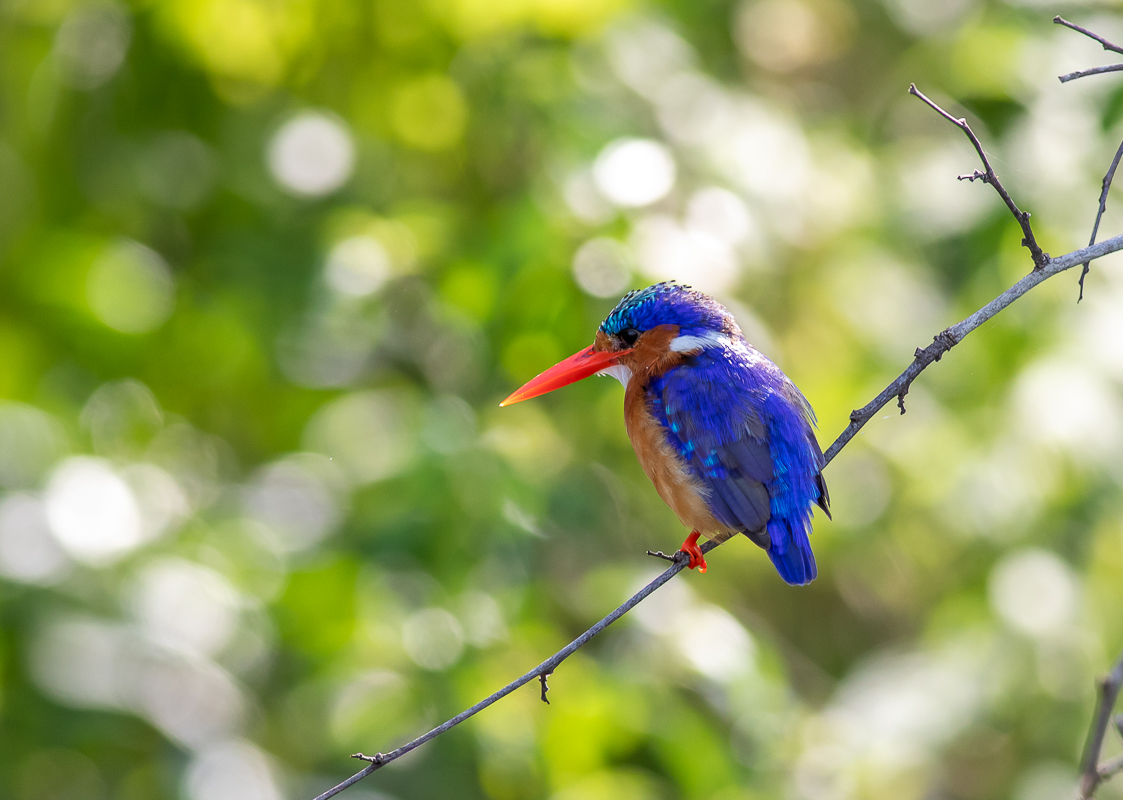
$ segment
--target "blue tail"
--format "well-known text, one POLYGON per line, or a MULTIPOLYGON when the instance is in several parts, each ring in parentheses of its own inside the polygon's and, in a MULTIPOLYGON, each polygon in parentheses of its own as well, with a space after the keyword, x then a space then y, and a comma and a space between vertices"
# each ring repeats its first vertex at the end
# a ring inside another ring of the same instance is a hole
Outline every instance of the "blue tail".
POLYGON ((767 525, 770 541, 768 554, 779 574, 785 582, 791 585, 806 585, 817 577, 817 567, 807 534, 804 530, 793 531, 790 525, 784 520, 773 518, 767 525))

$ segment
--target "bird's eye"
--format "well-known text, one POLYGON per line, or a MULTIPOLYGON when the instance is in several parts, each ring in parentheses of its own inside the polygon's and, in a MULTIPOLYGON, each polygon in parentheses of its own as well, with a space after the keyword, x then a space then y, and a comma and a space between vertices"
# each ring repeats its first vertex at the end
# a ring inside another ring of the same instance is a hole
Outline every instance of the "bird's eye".
POLYGON ((627 328, 620 332, 619 337, 626 347, 630 347, 634 346, 640 335, 639 331, 633 328, 627 328))

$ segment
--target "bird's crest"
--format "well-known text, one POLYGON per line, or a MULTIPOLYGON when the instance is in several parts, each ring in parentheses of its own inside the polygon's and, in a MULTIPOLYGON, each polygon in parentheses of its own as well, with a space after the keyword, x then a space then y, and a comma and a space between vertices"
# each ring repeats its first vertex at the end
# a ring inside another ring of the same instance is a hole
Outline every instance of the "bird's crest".
POLYGON ((711 297, 688 286, 669 281, 628 292, 601 324, 600 329, 608 335, 615 335, 628 328, 633 328, 641 332, 661 325, 670 324, 678 325, 684 334, 699 331, 721 331, 729 333, 739 331, 734 320, 727 310, 711 297))

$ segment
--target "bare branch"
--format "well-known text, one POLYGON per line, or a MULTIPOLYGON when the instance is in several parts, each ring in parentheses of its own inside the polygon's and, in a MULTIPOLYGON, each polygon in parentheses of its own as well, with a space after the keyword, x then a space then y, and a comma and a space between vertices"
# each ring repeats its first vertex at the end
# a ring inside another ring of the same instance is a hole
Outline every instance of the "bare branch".
MULTIPOLYGON (((1099 205, 1089 243, 1090 245, 1095 242, 1102 217, 1105 211, 1108 194, 1117 168, 1123 155, 1123 144, 1122 142, 1102 182, 1099 205)), ((1056 16, 1053 20, 1055 24, 1061 24, 1079 32, 1102 44, 1104 49, 1123 54, 1123 48, 1080 26, 1056 16)), ((1074 72, 1060 77, 1059 80, 1063 83, 1085 76, 1123 70, 1123 63, 1074 72)), ((1078 303, 1083 297, 1085 279, 1090 269, 1090 264, 1086 262, 1083 266, 1079 282, 1079 290, 1078 303)))
POLYGON ((1119 71, 1123 71, 1123 63, 1116 63, 1072 72, 1058 77, 1061 83, 1066 83, 1073 80, 1089 76, 1119 71))
MULTIPOLYGON (((680 572, 689 563, 686 553, 680 553, 673 565, 620 606, 557 653, 530 671, 493 694, 423 735, 388 753, 369 756, 358 753, 352 757, 370 762, 369 766, 315 798, 315 800, 327 800, 382 767, 461 723, 521 687, 540 677, 553 673, 560 664, 595 636, 680 572)), ((700 547, 704 553, 716 546, 713 542, 707 542, 700 547)))
POLYGON ((1034 270, 989 303, 960 322, 939 333, 928 347, 916 350, 913 363, 880 394, 866 406, 851 413, 849 425, 826 452, 827 462, 831 460, 878 411, 894 398, 903 399, 917 376, 970 333, 1044 280, 1080 264, 1123 249, 1123 236, 1119 236, 1051 260, 1043 268, 1034 270))
POLYGON ((967 136, 976 150, 984 166, 984 172, 976 171, 969 176, 959 176, 960 180, 966 179, 972 181, 978 179, 993 186, 1017 221, 1023 232, 1022 245, 1029 249, 1036 269, 1039 269, 1049 262, 1049 257, 1039 246, 1034 236, 1029 220, 1031 215, 1027 212, 1022 212, 1014 202, 994 171, 980 141, 974 133, 965 119, 954 117, 918 90, 914 84, 910 84, 909 93, 919 98, 947 120, 961 129, 967 136))
POLYGON ((1064 19, 1058 15, 1053 18, 1053 22, 1064 26, 1079 32, 1101 44, 1104 50, 1123 54, 1123 48, 1105 39, 1085 28, 1081 26, 1064 19))
MULTIPOLYGON (((1118 166, 1123 155, 1123 143, 1122 141, 1109 168, 1103 179, 1098 209, 1088 245, 1094 244, 1102 217, 1105 212, 1108 194, 1118 166)), ((1085 278, 1090 270, 1090 262, 1084 262, 1079 282, 1079 291, 1078 302, 1083 299, 1084 284, 1085 278)))
POLYGON ((1123 756, 1101 765, 1099 760, 1107 730, 1112 721, 1114 707, 1123 684, 1123 656, 1122 654, 1111 672, 1099 682, 1099 692, 1091 729, 1086 740, 1082 761, 1082 775, 1080 789, 1081 800, 1089 800, 1102 782, 1123 770, 1123 756))
MULTIPOLYGON (((928 348, 917 350, 914 362, 873 401, 860 410, 852 412, 850 424, 827 450, 824 466, 830 462, 876 412, 894 397, 903 398, 914 380, 923 370, 982 324, 1044 280, 1084 262, 1123 250, 1123 234, 1049 261, 1043 268, 1034 270, 997 298, 961 322, 940 333, 928 348)), ((527 673, 488 697, 423 735, 389 753, 370 756, 356 753, 354 757, 370 762, 366 768, 320 795, 314 800, 327 800, 392 761, 456 726, 526 684, 553 673, 561 663, 600 632, 617 620, 684 569, 689 561, 685 553, 679 552, 669 557, 674 563, 666 570, 627 601, 568 645, 527 673)), ((719 545, 708 540, 700 548, 707 554, 719 545)), ((648 553, 667 559, 666 553, 648 553)), ((1110 720, 1110 706, 1106 718, 1110 720)), ((1123 670, 1123 661, 1117 670, 1123 670)))

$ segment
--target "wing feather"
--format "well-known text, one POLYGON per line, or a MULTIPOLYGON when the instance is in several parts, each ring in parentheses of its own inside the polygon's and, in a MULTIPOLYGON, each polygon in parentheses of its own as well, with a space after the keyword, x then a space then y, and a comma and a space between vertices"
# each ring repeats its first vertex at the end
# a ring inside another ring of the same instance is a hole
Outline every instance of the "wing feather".
POLYGON ((720 522, 742 532, 767 552, 782 577, 790 584, 805 584, 815 577, 817 570, 809 542, 811 505, 817 503, 829 514, 829 498, 821 472, 825 460, 814 435, 812 410, 806 400, 776 366, 744 344, 736 350, 717 354, 706 351, 651 381, 652 411, 663 425, 667 438, 708 493, 709 509, 720 522))

